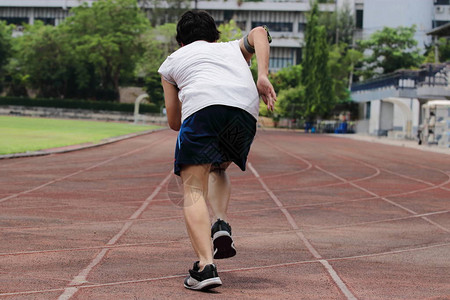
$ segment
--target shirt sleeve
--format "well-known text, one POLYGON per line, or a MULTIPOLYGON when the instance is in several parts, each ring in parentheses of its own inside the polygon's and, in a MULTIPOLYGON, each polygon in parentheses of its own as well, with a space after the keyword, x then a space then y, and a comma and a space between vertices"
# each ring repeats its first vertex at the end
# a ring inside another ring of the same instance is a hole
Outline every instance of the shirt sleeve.
MULTIPOLYGON (((234 50, 235 51, 239 53, 244 59, 244 55, 241 50, 240 45, 240 40, 233 40, 235 41, 230 41, 229 43, 232 47, 234 50)), ((249 62, 246 62, 249 67, 251 67, 251 60, 247 61, 249 62)))
POLYGON ((163 78, 163 79, 175 86, 177 85, 175 81, 171 75, 172 67, 172 66, 170 58, 169 56, 161 65, 159 69, 158 68, 158 72, 163 78))

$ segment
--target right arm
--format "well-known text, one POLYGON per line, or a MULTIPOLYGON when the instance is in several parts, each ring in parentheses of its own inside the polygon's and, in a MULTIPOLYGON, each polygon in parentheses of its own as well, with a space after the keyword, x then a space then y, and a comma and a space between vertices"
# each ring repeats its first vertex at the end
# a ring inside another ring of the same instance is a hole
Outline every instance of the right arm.
POLYGON ((178 97, 178 88, 174 85, 167 81, 162 77, 161 80, 164 92, 165 103, 167 114, 168 123, 170 128, 176 131, 180 130, 181 124, 181 103, 178 97))

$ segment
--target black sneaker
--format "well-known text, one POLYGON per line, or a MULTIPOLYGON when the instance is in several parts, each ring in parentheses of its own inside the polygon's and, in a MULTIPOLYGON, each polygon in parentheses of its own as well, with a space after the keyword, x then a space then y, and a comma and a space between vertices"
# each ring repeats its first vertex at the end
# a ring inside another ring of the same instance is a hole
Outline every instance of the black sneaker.
POLYGON ((232 257, 236 255, 236 250, 233 241, 231 237, 231 226, 223 220, 219 219, 213 224, 211 231, 211 236, 213 240, 214 252, 214 259, 221 259, 228 258, 232 257))
POLYGON ((193 269, 189 270, 190 275, 185 279, 184 283, 184 287, 188 289, 197 290, 208 290, 222 285, 222 281, 218 276, 217 267, 213 264, 206 265, 200 273, 198 263, 200 262, 198 261, 194 263, 193 269))

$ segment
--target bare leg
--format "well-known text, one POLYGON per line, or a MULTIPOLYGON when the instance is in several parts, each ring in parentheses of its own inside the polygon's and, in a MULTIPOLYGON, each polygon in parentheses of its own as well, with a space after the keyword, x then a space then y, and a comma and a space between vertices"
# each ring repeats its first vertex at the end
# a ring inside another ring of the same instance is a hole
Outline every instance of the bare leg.
POLYGON ((208 178, 210 169, 210 165, 206 164, 207 165, 191 165, 183 166, 180 174, 183 181, 184 195, 184 214, 187 230, 194 250, 198 257, 200 270, 202 270, 205 265, 213 263, 212 252, 212 245, 210 235, 210 220, 209 213, 205 199, 208 192, 208 178))
POLYGON ((209 175, 208 190, 208 199, 214 214, 214 221, 220 218, 225 221, 227 220, 227 213, 228 205, 230 197, 231 189, 229 178, 226 172, 227 167, 230 165, 230 162, 226 162, 219 167, 212 167, 209 175))

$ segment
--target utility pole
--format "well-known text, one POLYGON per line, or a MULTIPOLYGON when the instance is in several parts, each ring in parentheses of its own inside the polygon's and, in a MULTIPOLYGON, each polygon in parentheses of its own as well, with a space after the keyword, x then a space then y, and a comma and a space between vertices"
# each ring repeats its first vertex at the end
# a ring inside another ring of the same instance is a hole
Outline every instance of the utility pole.
POLYGON ((438 37, 436 34, 434 37, 434 49, 435 63, 439 63, 439 55, 438 46, 439 42, 438 37))
POLYGON ((336 44, 340 43, 339 42, 339 32, 338 15, 338 5, 337 1, 339 0, 335 0, 335 18, 336 34, 335 38, 336 40, 336 44))

